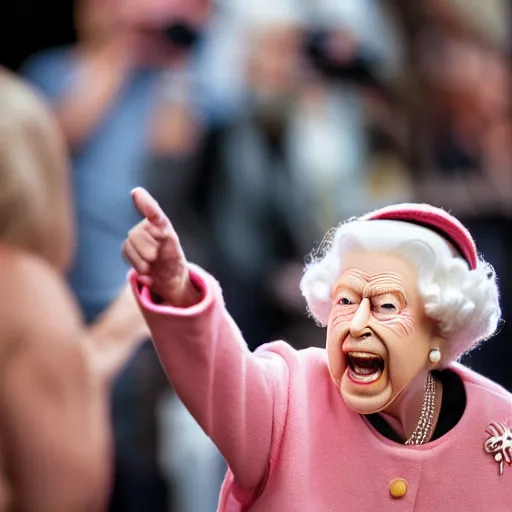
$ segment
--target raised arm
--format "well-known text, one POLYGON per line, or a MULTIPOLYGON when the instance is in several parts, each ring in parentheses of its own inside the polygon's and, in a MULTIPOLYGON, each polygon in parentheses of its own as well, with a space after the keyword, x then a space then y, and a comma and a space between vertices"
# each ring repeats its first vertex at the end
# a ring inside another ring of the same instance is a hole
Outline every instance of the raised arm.
POLYGON ((84 334, 81 322, 63 283, 44 265, 27 257, 22 262, 16 261, 4 266, 0 276, 4 298, 0 312, 2 350, 0 360, 0 432, 6 469, 16 509, 22 512, 100 512, 106 508, 110 479, 110 443, 108 425, 107 391, 91 369, 86 352, 84 334))
POLYGON ((283 358, 274 352, 262 350, 253 355, 248 349, 237 327, 225 309, 219 286, 208 274, 188 264, 172 226, 152 197, 145 190, 137 189, 134 193, 134 201, 139 211, 146 219, 132 230, 124 246, 124 253, 137 272, 131 274, 131 281, 151 330, 152 336, 164 367, 176 391, 200 425, 216 444, 227 461, 238 485, 243 491, 254 491, 265 476, 268 469, 272 446, 276 446, 286 413, 288 369, 283 358))

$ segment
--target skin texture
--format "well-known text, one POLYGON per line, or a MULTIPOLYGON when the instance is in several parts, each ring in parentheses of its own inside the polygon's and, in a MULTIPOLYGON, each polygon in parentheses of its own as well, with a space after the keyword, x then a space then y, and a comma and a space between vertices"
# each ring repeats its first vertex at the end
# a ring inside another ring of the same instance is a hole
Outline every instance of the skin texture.
POLYGON ((0 246, 0 284, 7 300, 3 301, 0 311, 0 440, 3 453, 3 467, 4 493, 9 489, 10 500, 16 510, 31 512, 102 511, 106 505, 110 476, 110 464, 107 390, 103 381, 90 363, 88 334, 81 323, 81 318, 64 282, 50 265, 38 258, 16 249, 0 246), (30 304, 30 309, 19 305, 30 304))
POLYGON ((422 403, 427 372, 435 367, 428 359, 429 351, 434 348, 442 349, 443 340, 437 333, 436 324, 425 315, 423 304, 417 288, 417 276, 413 266, 400 256, 370 252, 353 252, 345 256, 342 272, 332 291, 332 306, 327 329, 327 348, 331 374, 344 400, 350 408, 361 414, 383 413, 398 433, 406 437, 414 430, 422 403), (346 352, 359 352, 375 353, 384 360, 385 365, 381 378, 370 384, 355 383, 349 376, 346 352))

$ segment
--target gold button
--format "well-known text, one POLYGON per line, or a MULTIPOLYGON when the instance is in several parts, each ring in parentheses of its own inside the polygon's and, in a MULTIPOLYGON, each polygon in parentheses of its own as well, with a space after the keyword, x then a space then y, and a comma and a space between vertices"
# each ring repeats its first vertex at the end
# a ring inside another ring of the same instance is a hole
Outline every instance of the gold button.
POLYGON ((407 482, 403 479, 399 478, 394 480, 390 483, 389 490, 389 491, 392 497, 396 499, 402 498, 407 492, 407 482))

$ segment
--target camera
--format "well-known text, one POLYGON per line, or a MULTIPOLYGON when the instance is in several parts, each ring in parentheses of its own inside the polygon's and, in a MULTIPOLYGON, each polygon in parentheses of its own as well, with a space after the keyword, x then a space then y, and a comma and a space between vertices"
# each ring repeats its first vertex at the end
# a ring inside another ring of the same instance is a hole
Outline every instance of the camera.
POLYGON ((309 31, 304 37, 303 46, 303 52, 310 65, 320 73, 327 79, 349 81, 354 82, 360 85, 381 88, 382 84, 377 72, 379 65, 378 59, 373 56, 362 46, 357 45, 349 51, 349 56, 340 57, 332 48, 331 42, 334 35, 328 30, 318 29, 309 31))
POLYGON ((185 50, 189 50, 196 47, 201 37, 201 28, 186 20, 176 19, 159 29, 166 42, 177 48, 185 50))

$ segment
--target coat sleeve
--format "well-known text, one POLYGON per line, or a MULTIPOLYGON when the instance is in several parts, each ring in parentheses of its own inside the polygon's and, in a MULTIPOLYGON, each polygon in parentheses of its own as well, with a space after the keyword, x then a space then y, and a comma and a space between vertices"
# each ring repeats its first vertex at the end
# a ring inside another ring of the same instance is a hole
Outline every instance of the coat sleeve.
POLYGON ((190 274, 193 282, 202 292, 202 299, 188 309, 156 304, 152 300, 150 290, 139 283, 136 273, 132 272, 129 277, 135 294, 151 331, 153 341, 167 375, 177 394, 208 436, 212 439, 226 460, 239 488, 246 492, 255 490, 265 477, 268 471, 272 448, 278 441, 285 422, 288 392, 288 366, 283 358, 275 352, 264 348, 252 353, 248 348, 236 324, 226 311, 219 285, 210 275, 197 267, 191 265, 190 274))

